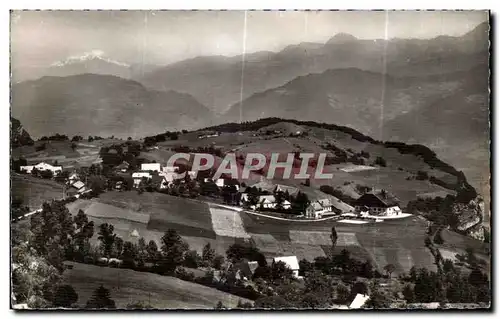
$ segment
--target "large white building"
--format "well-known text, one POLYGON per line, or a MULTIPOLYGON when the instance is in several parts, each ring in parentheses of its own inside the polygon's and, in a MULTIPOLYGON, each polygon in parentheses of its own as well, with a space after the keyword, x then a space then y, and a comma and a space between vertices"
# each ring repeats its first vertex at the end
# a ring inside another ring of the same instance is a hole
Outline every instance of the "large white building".
POLYGON ((62 172, 62 166, 54 166, 44 162, 39 163, 33 166, 27 165, 29 166, 21 166, 20 168, 21 172, 25 172, 29 174, 31 174, 34 168, 35 169, 39 171, 50 171, 55 175, 56 175, 62 172))
POLYGON ((141 171, 154 171, 159 172, 163 169, 161 169, 161 164, 159 163, 144 163, 142 164, 141 165, 141 171))
POLYGON ((390 216, 396 216, 402 214, 402 211, 397 200, 385 192, 379 194, 371 193, 366 193, 356 200, 355 204, 355 208, 357 212, 363 215, 390 216))

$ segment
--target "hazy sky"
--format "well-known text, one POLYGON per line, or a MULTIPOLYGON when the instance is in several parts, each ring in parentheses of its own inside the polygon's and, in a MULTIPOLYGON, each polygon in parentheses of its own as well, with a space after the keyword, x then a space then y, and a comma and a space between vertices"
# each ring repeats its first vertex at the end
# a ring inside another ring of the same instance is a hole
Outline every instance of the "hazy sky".
POLYGON ((439 12, 425 11, 372 12, 368 11, 310 11, 285 12, 269 11, 247 12, 245 37, 245 11, 55 11, 15 11, 11 16, 12 67, 47 65, 70 56, 94 50, 102 51, 111 58, 129 63, 143 63, 165 64, 201 55, 241 55, 245 43, 246 53, 265 50, 276 51, 288 45, 303 42, 318 42, 323 43, 336 34, 342 32, 366 39, 379 38, 431 38, 442 34, 456 36, 462 35, 488 19, 488 13, 484 11, 439 12))

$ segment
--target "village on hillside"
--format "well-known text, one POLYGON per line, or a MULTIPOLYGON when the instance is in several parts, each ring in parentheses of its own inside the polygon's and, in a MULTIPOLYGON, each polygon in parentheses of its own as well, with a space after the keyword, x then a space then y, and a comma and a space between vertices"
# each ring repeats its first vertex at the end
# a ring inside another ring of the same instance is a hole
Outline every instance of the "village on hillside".
MULTIPOLYGON (((139 170, 131 170, 129 162, 123 161, 113 169, 120 179, 105 181, 108 188, 118 191, 134 189, 140 192, 145 190, 163 192, 171 194, 173 190, 190 193, 189 197, 197 197, 201 189, 207 190, 204 194, 208 194, 207 201, 213 200, 263 213, 289 218, 320 219, 328 217, 334 217, 343 218, 344 222, 365 220, 380 222, 386 218, 403 218, 411 215, 403 212, 396 198, 384 190, 367 192, 358 198, 352 206, 331 195, 324 194, 311 200, 297 187, 284 185, 267 180, 259 182, 249 186, 229 177, 225 177, 214 179, 207 177, 197 178, 198 172, 189 170, 184 171, 185 178, 178 178, 180 166, 164 166, 160 163, 141 163, 139 170), (127 179, 132 181, 129 186, 125 183, 127 179)), ((63 182, 65 186, 64 196, 79 198, 81 195, 90 193, 92 189, 87 185, 85 177, 76 170, 66 170, 62 167, 41 162, 35 165, 20 166, 19 171, 24 174, 28 174, 41 178, 53 178, 63 182)))
POLYGON ((492 214, 490 86, 491 14, 488 10, 346 10, 177 10, 10 10, 10 277, 10 308, 20 312, 44 310, 326 310, 330 312, 357 310, 493 310, 492 214))

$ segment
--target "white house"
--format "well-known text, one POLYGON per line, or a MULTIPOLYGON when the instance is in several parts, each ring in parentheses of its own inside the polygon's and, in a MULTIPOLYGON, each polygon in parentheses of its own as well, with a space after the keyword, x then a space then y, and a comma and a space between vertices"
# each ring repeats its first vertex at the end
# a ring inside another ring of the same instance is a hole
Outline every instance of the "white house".
POLYGON ((159 172, 163 169, 161 169, 161 164, 159 163, 144 163, 142 164, 141 165, 141 171, 154 171, 159 172))
POLYGON ((55 175, 56 175, 62 172, 62 166, 55 166, 48 164, 44 162, 42 162, 38 164, 33 166, 21 166, 20 169, 23 172, 30 174, 32 173, 32 170, 36 168, 39 171, 45 171, 49 170, 50 171, 55 175))
MULTIPOLYGON (((229 184, 227 179, 221 178, 214 180, 215 184, 220 188, 225 187, 223 186, 232 185, 230 184, 229 184)), ((239 186, 238 184, 233 184, 235 187, 237 191, 238 191, 240 187, 239 186)))
MULTIPOLYGON (((262 195, 260 196, 259 197, 259 205, 263 208, 271 209, 275 209, 277 206, 276 199, 274 195, 262 195)), ((289 209, 291 208, 291 204, 288 200, 284 200, 282 205, 283 209, 289 209)))
POLYGON ((134 172, 132 175, 132 177, 134 181, 134 187, 137 187, 141 182, 143 178, 151 179, 152 177, 152 175, 148 172, 134 172))
POLYGON ((402 214, 402 211, 398 204, 398 201, 393 197, 385 192, 377 194, 371 192, 363 195, 355 201, 355 208, 358 213, 367 215, 386 216, 396 216, 402 214))
POLYGON ((306 209, 306 210, 305 214, 307 218, 312 218, 316 219, 321 218, 325 215, 330 215, 335 214, 331 200, 327 198, 323 199, 321 199, 311 202, 309 206, 306 209))
POLYGON ((362 308, 369 299, 371 297, 367 296, 369 295, 357 294, 354 299, 349 306, 349 309, 358 309, 362 308))
POLYGON ((73 172, 73 173, 69 175, 68 180, 68 181, 70 185, 72 184, 80 179, 77 173, 73 172))
POLYGON ((285 263, 293 272, 293 276, 297 278, 299 278, 299 269, 300 269, 298 260, 296 256, 284 256, 282 257, 277 257, 273 258, 273 263, 279 262, 280 261, 285 263))
POLYGON ((177 172, 178 168, 179 167, 173 166, 164 166, 163 168, 162 166, 162 171, 166 173, 170 173, 177 172))
POLYGON ((214 181, 217 186, 220 187, 224 187, 225 185, 225 180, 221 178, 218 179, 214 181))
POLYGON ((79 180, 72 183, 71 186, 72 187, 76 189, 78 193, 82 193, 86 191, 86 189, 85 185, 81 180, 80 182, 79 180))
POLYGON ((32 171, 34 167, 33 165, 29 165, 27 166, 20 166, 20 171, 23 172, 30 174, 31 174, 32 171))
POLYGON ((127 172, 128 168, 129 170, 130 164, 128 162, 124 161, 119 165, 117 167, 116 165, 115 169, 121 172, 127 172))

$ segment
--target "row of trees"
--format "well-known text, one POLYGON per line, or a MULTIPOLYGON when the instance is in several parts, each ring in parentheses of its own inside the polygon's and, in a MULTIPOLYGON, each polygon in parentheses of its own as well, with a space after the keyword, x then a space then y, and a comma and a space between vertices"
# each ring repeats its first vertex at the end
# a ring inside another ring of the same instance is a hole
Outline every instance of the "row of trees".
POLYGON ((489 279, 480 269, 476 268, 469 273, 464 273, 457 268, 451 260, 445 260, 442 271, 436 272, 423 268, 418 269, 413 267, 404 279, 407 283, 404 288, 403 292, 405 299, 409 302, 421 302, 419 303, 434 302, 465 303, 488 303, 491 299, 491 291, 489 279))

